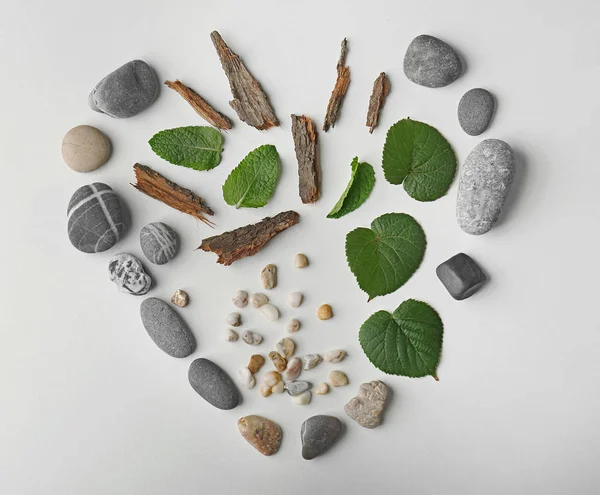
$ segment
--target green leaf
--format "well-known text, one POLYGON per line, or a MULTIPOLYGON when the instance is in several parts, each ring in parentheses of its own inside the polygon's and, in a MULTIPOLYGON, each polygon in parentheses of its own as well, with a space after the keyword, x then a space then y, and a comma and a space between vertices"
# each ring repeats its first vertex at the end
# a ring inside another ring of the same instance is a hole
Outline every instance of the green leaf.
POLYGON ((379 311, 370 316, 362 325, 359 332, 359 340, 362 348, 368 358, 374 366, 385 373, 410 377, 421 377, 431 375, 437 380, 437 369, 441 355, 443 336, 443 323, 437 312, 428 304, 412 299, 404 301, 392 314, 386 311, 379 311))
POLYGON ((383 151, 382 165, 386 179, 392 184, 404 184, 404 188, 411 197, 419 201, 433 201, 445 195, 453 181, 456 172, 457 164, 455 153, 446 139, 435 128, 424 123, 404 118, 392 126, 388 131, 383 151))
POLYGON ((153 151, 160 157, 173 164, 183 166, 197 170, 209 170, 217 166, 221 160, 221 153, 223 149, 223 135, 216 129, 205 126, 189 126, 160 131, 151 138, 149 143, 153 151))
POLYGON ((346 257, 351 270, 357 279, 360 288, 369 295, 369 301, 375 297, 393 292, 407 282, 420 265, 424 256, 426 244, 425 233, 417 221, 408 214, 398 213, 389 213, 376 218, 371 225, 371 229, 363 228, 357 228, 346 235, 346 257))
POLYGON ((263 145, 250 152, 230 174, 223 185, 223 195, 227 204, 238 207, 257 208, 266 205, 274 192, 279 176, 279 156, 275 146, 271 145, 263 145))
POLYGON ((356 156, 351 163, 351 177, 346 189, 332 210, 327 216, 327 218, 339 218, 355 210, 364 203, 372 191, 375 181, 375 177, 373 167, 369 164, 365 162, 359 163, 356 156))

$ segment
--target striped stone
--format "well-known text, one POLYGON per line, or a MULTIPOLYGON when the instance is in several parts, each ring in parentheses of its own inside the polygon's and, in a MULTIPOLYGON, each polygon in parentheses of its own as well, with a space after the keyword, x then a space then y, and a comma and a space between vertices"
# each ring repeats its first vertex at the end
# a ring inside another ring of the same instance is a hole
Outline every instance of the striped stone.
POLYGON ((124 230, 123 216, 120 202, 118 197, 111 187, 103 183, 94 183, 80 187, 75 191, 69 203, 67 211, 68 225, 68 237, 73 246, 84 253, 96 253, 106 251, 116 244, 124 230))
POLYGON ((161 222, 156 222, 145 225, 140 234, 140 242, 142 250, 147 259, 154 264, 161 265, 166 263, 172 259, 177 253, 179 246, 179 241, 176 232, 169 226, 161 222))

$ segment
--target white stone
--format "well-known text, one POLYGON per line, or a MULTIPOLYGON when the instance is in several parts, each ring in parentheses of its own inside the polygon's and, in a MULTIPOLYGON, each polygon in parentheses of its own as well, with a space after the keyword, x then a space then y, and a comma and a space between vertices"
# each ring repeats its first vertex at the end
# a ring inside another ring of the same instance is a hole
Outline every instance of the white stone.
POLYGON ((292 396, 292 402, 298 405, 306 405, 310 403, 312 396, 311 391, 306 391, 296 396, 292 396))
POLYGON ((228 342, 234 342, 238 340, 239 336, 237 332, 235 330, 231 329, 226 329, 223 333, 224 340, 228 342))
POLYGON ((293 333, 297 332, 300 328, 301 325, 298 319, 291 319, 288 323, 286 327, 287 332, 289 333, 293 333))
POLYGON ((242 340, 246 343, 250 345, 257 345, 261 343, 263 339, 264 338, 260 335, 256 333, 249 330, 247 330, 243 332, 242 336, 242 340))
POLYGON ((283 373, 284 379, 291 381, 295 380, 300 374, 302 370, 302 360, 298 357, 292 357, 288 362, 285 370, 283 373))
POLYGON ((288 294, 288 302, 291 307, 296 308, 300 306, 303 300, 303 297, 302 293, 298 292, 293 292, 288 294))
POLYGON ((242 290, 238 290, 235 294, 232 299, 232 301, 235 306, 239 308, 243 308, 247 306, 248 302, 248 294, 246 291, 242 290))
POLYGON ((254 387, 256 383, 256 381, 254 377, 250 371, 247 367, 243 367, 238 369, 238 380, 240 384, 243 388, 250 389, 254 387))
POLYGON ((326 362, 337 363, 341 362, 345 357, 346 356, 346 352, 344 350, 340 349, 336 349, 328 352, 324 354, 324 359, 326 362))
POLYGON ((322 359, 322 357, 318 354, 308 354, 304 356, 304 364, 303 369, 305 370, 309 370, 314 368, 319 364, 321 363, 322 359))
POLYGON ((273 321, 277 320, 279 317, 279 311, 276 307, 269 303, 263 305, 258 308, 259 310, 268 320, 273 321))
POLYGON ((236 312, 231 312, 226 318, 226 323, 231 326, 236 327, 240 326, 241 324, 241 316, 240 314, 236 312))

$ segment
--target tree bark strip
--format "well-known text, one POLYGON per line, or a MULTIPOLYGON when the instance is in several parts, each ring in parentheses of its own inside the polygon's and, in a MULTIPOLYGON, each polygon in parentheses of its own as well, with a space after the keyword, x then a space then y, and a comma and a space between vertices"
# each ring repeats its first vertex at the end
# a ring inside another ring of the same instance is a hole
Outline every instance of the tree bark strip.
POLYGON ((370 128, 369 132, 372 133, 375 128, 377 127, 380 115, 382 109, 389 91, 389 81, 385 73, 382 71, 375 81, 373 87, 373 91, 370 99, 366 122, 366 126, 370 128))
POLYGON ((299 214, 290 210, 279 214, 273 217, 268 217, 257 223, 238 228, 232 231, 226 232, 220 235, 204 239, 198 249, 208 252, 213 252, 218 255, 217 263, 227 266, 238 260, 248 256, 253 256, 258 252, 274 237, 283 231, 299 222, 299 214))
POLYGON ((224 71, 229 81, 233 99, 229 104, 236 112, 241 120, 261 131, 280 124, 270 104, 266 95, 255 78, 250 73, 240 59, 228 46, 217 31, 211 32, 211 38, 216 49, 224 71))
POLYGON ((345 95, 347 91, 350 81, 350 69, 345 63, 348 46, 347 40, 345 37, 341 44, 341 53, 337 65, 337 79, 329 101, 323 125, 323 129, 326 133, 330 127, 334 127, 345 95))
POLYGON ((309 117, 303 116, 291 115, 292 121, 292 133, 294 141, 296 156, 298 164, 299 188, 299 196, 304 204, 314 203, 320 198, 320 185, 321 177, 318 156, 318 133, 312 121, 309 117))
POLYGON ((169 180, 149 167, 136 163, 134 167, 137 183, 131 185, 141 192, 173 208, 190 215, 213 227, 214 223, 207 219, 204 215, 214 216, 214 211, 204 203, 203 199, 188 189, 184 188, 169 180))
POLYGON ((195 91, 178 80, 172 81, 165 81, 165 85, 179 93, 192 107, 198 114, 210 124, 222 130, 228 130, 232 129, 232 123, 230 119, 216 110, 197 93, 195 91))

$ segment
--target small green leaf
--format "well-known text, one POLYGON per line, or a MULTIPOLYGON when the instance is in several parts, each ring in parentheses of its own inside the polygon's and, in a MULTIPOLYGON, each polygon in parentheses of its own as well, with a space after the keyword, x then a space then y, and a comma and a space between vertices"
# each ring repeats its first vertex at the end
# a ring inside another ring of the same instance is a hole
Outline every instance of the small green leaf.
POLYGON ((215 128, 204 126, 189 126, 160 131, 151 138, 149 143, 153 151, 160 157, 173 164, 183 166, 197 170, 209 170, 217 166, 220 162, 223 149, 223 135, 215 128))
POLYGON ((404 184, 404 188, 411 197, 419 201, 433 201, 445 195, 453 181, 456 171, 457 165, 455 153, 449 143, 435 128, 424 123, 408 119, 404 119, 391 126, 387 134, 383 152, 382 165, 386 179, 392 184, 404 184))
POLYGON ((230 174, 223 185, 223 195, 227 204, 238 207, 257 208, 266 205, 274 192, 279 176, 279 156, 275 146, 271 145, 263 145, 250 152, 230 174))
POLYGON ((359 163, 356 156, 351 163, 351 177, 346 189, 332 210, 327 216, 327 218, 339 218, 355 210, 364 203, 372 191, 375 181, 375 177, 373 167, 369 164, 365 162, 359 163))
POLYGON ((360 288, 369 295, 369 300, 395 291, 407 282, 420 265, 424 256, 426 244, 425 233, 417 221, 411 215, 400 213, 389 213, 376 218, 371 225, 371 229, 363 228, 357 228, 346 235, 346 257, 351 270, 355 276, 360 288))
POLYGON ((437 380, 437 369, 441 355, 443 336, 443 323, 437 312, 428 304, 412 299, 404 301, 392 314, 386 311, 379 311, 370 316, 362 325, 359 332, 359 340, 362 348, 368 358, 374 366, 385 373, 410 377, 421 377, 431 375, 437 380))

